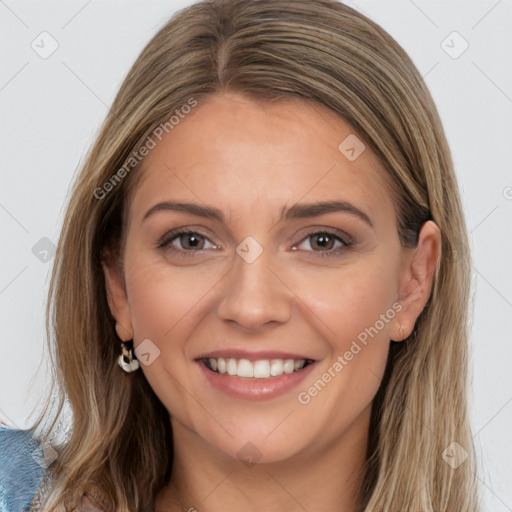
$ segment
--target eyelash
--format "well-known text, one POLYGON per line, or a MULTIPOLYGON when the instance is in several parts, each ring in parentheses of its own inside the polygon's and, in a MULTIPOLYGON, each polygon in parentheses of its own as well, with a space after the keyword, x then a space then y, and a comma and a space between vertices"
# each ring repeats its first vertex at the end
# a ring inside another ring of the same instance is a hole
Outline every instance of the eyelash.
MULTIPOLYGON (((207 236, 197 231, 195 231, 185 228, 179 228, 165 234, 156 244, 158 249, 163 249, 170 250, 176 253, 184 254, 188 257, 197 257, 204 249, 192 250, 178 249, 172 246, 171 242, 176 239, 179 235, 185 234, 190 235, 197 235, 211 242, 207 236)), ((341 248, 322 251, 305 251, 308 252, 313 252, 322 257, 333 257, 340 256, 345 250, 353 245, 353 241, 346 235, 343 236, 336 231, 332 231, 324 229, 319 231, 312 231, 300 240, 301 243, 307 239, 315 235, 328 235, 339 241, 343 244, 341 248)), ((212 244, 217 248, 216 244, 212 244)))

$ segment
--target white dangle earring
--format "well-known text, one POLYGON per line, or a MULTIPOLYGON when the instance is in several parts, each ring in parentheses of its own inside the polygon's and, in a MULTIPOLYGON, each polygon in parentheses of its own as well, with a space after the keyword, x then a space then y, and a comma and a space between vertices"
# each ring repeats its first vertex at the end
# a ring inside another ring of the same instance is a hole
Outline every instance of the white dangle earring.
POLYGON ((120 324, 116 322, 115 327, 116 332, 121 341, 121 354, 118 358, 118 363, 121 368, 127 373, 131 373, 139 369, 140 366, 135 354, 133 346, 133 339, 125 341, 123 338, 128 338, 132 335, 127 329, 120 324))
POLYGON ((133 340, 129 341, 121 341, 121 354, 118 359, 118 363, 121 368, 127 373, 131 373, 139 369, 140 365, 137 359, 133 349, 133 340))

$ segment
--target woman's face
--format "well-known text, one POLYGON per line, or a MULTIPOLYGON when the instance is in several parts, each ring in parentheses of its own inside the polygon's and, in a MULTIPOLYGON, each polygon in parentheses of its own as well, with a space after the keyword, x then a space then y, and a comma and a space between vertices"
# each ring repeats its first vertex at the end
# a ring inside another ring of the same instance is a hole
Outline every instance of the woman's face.
POLYGON ((351 430, 364 446, 371 403, 384 372, 390 341, 406 338, 427 299, 436 248, 436 232, 428 222, 423 229, 418 250, 403 249, 399 243, 393 201, 383 178, 385 171, 373 152, 356 139, 350 126, 324 107, 297 100, 260 104, 235 94, 219 94, 198 105, 151 150, 144 163, 143 175, 130 203, 124 257, 126 292, 113 272, 107 271, 109 301, 118 323, 133 337, 141 367, 149 383, 171 415, 175 437, 186 438, 200 449, 256 462, 278 461, 331 448, 351 430))

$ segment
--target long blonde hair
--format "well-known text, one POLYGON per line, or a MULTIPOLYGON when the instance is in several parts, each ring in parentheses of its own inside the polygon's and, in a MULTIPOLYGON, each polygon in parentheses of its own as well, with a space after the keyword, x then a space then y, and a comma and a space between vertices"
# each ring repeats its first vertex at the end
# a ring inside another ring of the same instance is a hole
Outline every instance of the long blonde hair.
POLYGON ((153 511, 155 497, 170 477, 173 456, 172 435, 169 416, 140 371, 127 376, 118 368, 119 343, 107 302, 101 260, 109 254, 121 255, 127 204, 141 174, 133 161, 150 134, 177 110, 225 89, 265 102, 294 97, 321 104, 343 118, 382 161, 393 191, 400 239, 404 246, 415 246, 419 227, 431 218, 441 230, 442 251, 430 298, 408 340, 391 346, 386 373, 373 404, 367 457, 359 508, 367 512, 411 511, 418 512, 476 512, 478 508, 474 455, 467 409, 468 319, 471 268, 466 229, 450 152, 437 110, 421 76, 403 49, 379 26, 355 10, 333 0, 205 0, 180 11, 149 42, 129 72, 74 185, 57 250, 50 287, 46 325, 55 367, 55 381, 59 394, 56 411, 49 406, 43 416, 57 418, 65 398, 71 407, 73 422, 69 439, 58 448, 59 456, 50 467, 53 488, 46 498, 45 511, 72 510, 80 493, 95 484, 109 501, 112 510, 153 511), (443 453, 451 445, 469 456, 457 469, 444 460, 443 453))

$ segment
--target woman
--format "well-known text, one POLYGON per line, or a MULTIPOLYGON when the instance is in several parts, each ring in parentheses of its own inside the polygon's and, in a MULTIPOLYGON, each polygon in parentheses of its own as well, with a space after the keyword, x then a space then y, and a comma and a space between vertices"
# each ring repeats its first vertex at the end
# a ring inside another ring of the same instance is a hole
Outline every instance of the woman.
POLYGON ((158 511, 190 510, 441 511, 477 511, 472 441, 466 405, 467 326, 470 267, 466 230, 450 153, 437 111, 423 80, 407 55, 385 31, 359 13, 336 1, 216 0, 197 3, 174 16, 147 45, 127 76, 73 189, 57 251, 50 292, 49 333, 54 337, 57 385, 73 411, 73 426, 35 499, 45 511, 75 510, 158 511))

